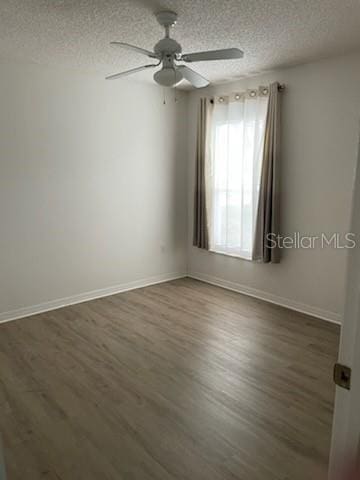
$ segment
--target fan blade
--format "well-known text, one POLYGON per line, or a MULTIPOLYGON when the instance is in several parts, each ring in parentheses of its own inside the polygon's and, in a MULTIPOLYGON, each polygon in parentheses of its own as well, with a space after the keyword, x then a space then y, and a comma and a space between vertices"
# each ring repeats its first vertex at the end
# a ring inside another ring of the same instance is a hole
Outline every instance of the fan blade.
POLYGON ((147 65, 129 70, 119 73, 111 75, 106 77, 106 80, 112 80, 116 79, 136 73, 144 70, 149 68, 153 68, 157 66, 159 66, 155 64, 149 64, 147 65))
POLYGON ((176 68, 180 70, 184 78, 191 83, 194 87, 198 88, 202 88, 207 86, 211 83, 208 80, 193 70, 188 67, 184 65, 181 65, 176 68))
POLYGON ((144 49, 127 43, 114 41, 109 44, 119 46, 125 49, 137 52, 145 55, 151 58, 158 58, 156 54, 155 53, 145 49, 144 49))
POLYGON ((182 55, 181 60, 188 62, 208 61, 215 60, 220 60, 237 59, 242 58, 244 54, 240 49, 236 48, 228 48, 230 49, 225 49, 209 51, 200 52, 182 55))

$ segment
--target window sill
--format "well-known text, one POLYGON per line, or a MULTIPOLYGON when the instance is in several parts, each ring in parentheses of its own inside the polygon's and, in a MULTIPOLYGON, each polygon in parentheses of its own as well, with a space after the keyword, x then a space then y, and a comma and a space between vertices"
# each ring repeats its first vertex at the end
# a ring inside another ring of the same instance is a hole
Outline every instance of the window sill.
POLYGON ((238 254, 226 252, 219 250, 213 249, 209 249, 209 252, 220 255, 223 255, 229 257, 235 258, 239 260, 244 260, 250 262, 252 262, 252 259, 249 252, 245 252, 242 254, 238 254))

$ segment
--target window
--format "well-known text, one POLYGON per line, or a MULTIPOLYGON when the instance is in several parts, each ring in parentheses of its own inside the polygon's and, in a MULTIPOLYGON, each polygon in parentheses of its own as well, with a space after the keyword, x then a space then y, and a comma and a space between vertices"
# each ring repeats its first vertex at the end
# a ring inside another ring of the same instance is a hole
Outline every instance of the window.
POLYGON ((222 102, 216 101, 214 108, 212 131, 211 182, 210 215, 210 247, 213 251, 236 256, 248 259, 252 259, 252 249, 257 210, 266 117, 268 97, 260 94, 256 91, 254 96, 248 95, 236 101, 237 95, 233 101, 224 98, 222 102))

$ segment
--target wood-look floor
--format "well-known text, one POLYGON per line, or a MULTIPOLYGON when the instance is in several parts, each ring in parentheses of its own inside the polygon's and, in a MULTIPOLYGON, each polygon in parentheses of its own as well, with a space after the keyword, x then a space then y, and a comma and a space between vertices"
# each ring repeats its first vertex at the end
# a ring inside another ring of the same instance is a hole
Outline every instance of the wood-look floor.
POLYGON ((338 346, 339 328, 323 321, 190 279, 182 279, 109 297, 0 325, 0 431, 2 435, 9 480, 145 480, 149 479, 170 480, 303 480, 324 478, 317 473, 325 471, 328 459, 334 392, 331 376, 338 346))

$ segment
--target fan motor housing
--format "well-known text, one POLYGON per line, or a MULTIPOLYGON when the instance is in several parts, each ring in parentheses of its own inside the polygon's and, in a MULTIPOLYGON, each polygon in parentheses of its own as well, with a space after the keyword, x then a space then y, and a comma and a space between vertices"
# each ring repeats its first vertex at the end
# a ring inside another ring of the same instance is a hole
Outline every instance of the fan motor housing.
POLYGON ((158 42, 155 46, 154 49, 155 53, 161 56, 170 55, 174 55, 179 54, 183 51, 179 43, 175 40, 171 38, 164 38, 158 42))

